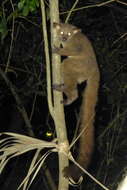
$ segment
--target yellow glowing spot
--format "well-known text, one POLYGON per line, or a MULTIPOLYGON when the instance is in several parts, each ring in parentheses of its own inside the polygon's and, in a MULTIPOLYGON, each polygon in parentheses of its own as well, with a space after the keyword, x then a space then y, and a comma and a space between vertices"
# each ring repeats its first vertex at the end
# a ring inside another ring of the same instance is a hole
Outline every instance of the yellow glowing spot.
POLYGON ((48 132, 50 131, 46 132, 46 136, 49 137, 53 136, 52 135, 52 132, 48 132))

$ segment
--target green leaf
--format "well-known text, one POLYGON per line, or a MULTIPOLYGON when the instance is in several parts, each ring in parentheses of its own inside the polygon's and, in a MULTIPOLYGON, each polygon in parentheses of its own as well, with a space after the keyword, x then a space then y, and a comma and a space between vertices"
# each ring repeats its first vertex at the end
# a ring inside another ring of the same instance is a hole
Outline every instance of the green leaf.
POLYGON ((35 0, 36 6, 37 7, 39 7, 39 1, 37 0, 35 0))
POLYGON ((0 22, 0 28, 1 40, 5 40, 3 39, 7 36, 8 32, 7 23, 5 18, 3 17, 0 22))
POLYGON ((31 12, 36 10, 36 4, 34 0, 29 2, 29 7, 31 12))
POLYGON ((14 9, 16 10, 14 12, 10 12, 12 13, 8 16, 7 21, 12 20, 13 17, 16 18, 19 16, 18 9, 14 9))
POLYGON ((19 10, 23 9, 24 5, 24 2, 22 1, 21 0, 18 4, 18 8, 19 10))
POLYGON ((24 7, 22 12, 23 16, 27 16, 29 13, 29 6, 27 5, 25 6, 24 7))

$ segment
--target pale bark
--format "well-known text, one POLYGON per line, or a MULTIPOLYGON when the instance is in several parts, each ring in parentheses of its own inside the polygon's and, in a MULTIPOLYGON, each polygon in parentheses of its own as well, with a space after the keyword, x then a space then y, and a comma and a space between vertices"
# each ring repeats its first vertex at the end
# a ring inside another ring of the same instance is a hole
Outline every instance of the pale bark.
MULTIPOLYGON (((43 9, 42 13, 43 25, 43 31, 45 47, 46 60, 47 74, 47 84, 48 100, 49 110, 52 117, 55 125, 58 142, 59 152, 58 150, 59 162, 59 181, 58 190, 67 190, 68 188, 68 180, 63 177, 63 173, 62 172, 64 168, 64 167, 68 166, 68 160, 67 156, 64 155, 69 153, 68 152, 69 147, 67 137, 65 120, 64 113, 64 107, 62 103, 63 99, 62 93, 55 90, 53 90, 53 96, 52 98, 51 87, 51 81, 50 62, 49 55, 47 35, 46 27, 45 14, 43 9), (63 150, 65 153, 65 154, 62 152, 63 150), (53 99, 53 104, 52 102, 53 99)), ((51 29, 51 47, 53 47, 54 43, 57 47, 59 44, 59 42, 56 34, 54 30, 53 29, 53 22, 59 22, 59 11, 58 0, 52 0, 54 1, 50 1, 50 9, 51 29)), ((52 54, 52 77, 53 75, 52 82, 54 84, 61 84, 60 61, 60 56, 56 54, 52 54)), ((41 6, 43 5, 44 7, 44 3, 43 0, 41 0, 41 6)))
MULTIPOLYGON (((62 93, 54 90, 53 92, 54 110, 54 122, 55 124, 58 141, 58 145, 67 153, 68 153, 68 143, 66 131, 66 127, 64 115, 64 108, 62 103, 63 99, 62 93)), ((54 44, 57 46, 59 45, 59 42, 56 34, 54 30, 53 29, 53 22, 59 22, 59 11, 58 0, 52 0, 54 1, 50 1, 50 9, 51 27, 51 43, 52 49, 54 44)), ((63 177, 63 175, 62 171, 68 164, 68 160, 66 156, 63 153, 59 152, 59 185, 58 190, 67 190, 68 188, 68 180, 63 177)), ((62 83, 60 69, 60 56, 56 54, 52 54, 52 58, 53 84, 60 84, 62 83)))

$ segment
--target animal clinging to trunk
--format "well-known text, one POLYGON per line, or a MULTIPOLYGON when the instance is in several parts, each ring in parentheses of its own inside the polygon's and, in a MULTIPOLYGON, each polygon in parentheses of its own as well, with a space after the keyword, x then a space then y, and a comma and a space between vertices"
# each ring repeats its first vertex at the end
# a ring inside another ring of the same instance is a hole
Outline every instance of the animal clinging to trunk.
MULTIPOLYGON (((78 153, 77 161, 80 165, 86 169, 90 163, 93 151, 94 145, 94 125, 95 109, 97 101, 99 84, 100 76, 98 67, 95 54, 91 43, 86 36, 82 33, 80 29, 70 24, 58 23, 54 23, 53 26, 57 33, 60 43, 60 47, 53 47, 53 53, 56 53, 62 56, 68 56, 62 61, 61 68, 61 72, 63 80, 63 84, 60 85, 54 84, 54 88, 61 91, 65 94, 67 98, 63 104, 68 105, 75 101, 78 97, 78 92, 77 85, 85 81, 86 81, 86 85, 85 89, 83 93, 83 97, 80 114, 80 132, 82 131, 80 138, 79 152, 78 153)), ((82 175, 82 171, 75 165, 73 164, 68 167, 64 169, 64 176, 73 178, 74 181, 78 181, 79 177, 82 175)))

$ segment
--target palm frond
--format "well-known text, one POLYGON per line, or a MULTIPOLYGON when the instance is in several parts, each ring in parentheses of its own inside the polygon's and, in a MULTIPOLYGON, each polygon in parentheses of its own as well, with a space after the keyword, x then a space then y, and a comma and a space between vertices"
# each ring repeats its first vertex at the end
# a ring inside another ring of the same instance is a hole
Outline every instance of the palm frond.
POLYGON ((1 175, 1 173, 8 162, 11 158, 15 157, 32 150, 37 150, 33 158, 28 172, 27 175, 20 185, 18 189, 19 190, 22 186, 23 188, 23 190, 28 190, 29 188, 36 176, 43 164, 48 155, 52 152, 57 151, 57 145, 55 141, 51 142, 46 142, 48 141, 41 140, 23 135, 18 134, 14 133, 8 133, 4 132, 6 133, 0 133, 0 173, 1 175), (45 153, 45 154, 40 156, 40 158, 39 159, 40 151, 45 148, 51 148, 50 150, 45 153), (33 175, 31 180, 29 180, 29 179, 32 173, 33 175), (34 171, 34 175, 33 173, 34 171), (6 136, 8 137, 5 137, 6 136))
POLYGON ((51 152, 52 151, 49 151, 45 153, 33 166, 30 166, 29 173, 28 171, 27 175, 18 188, 18 190, 23 186, 23 190, 28 190, 33 181, 38 173, 44 162, 47 157, 51 152), (31 180, 29 182, 29 178, 34 171, 34 175, 33 175, 31 180))

